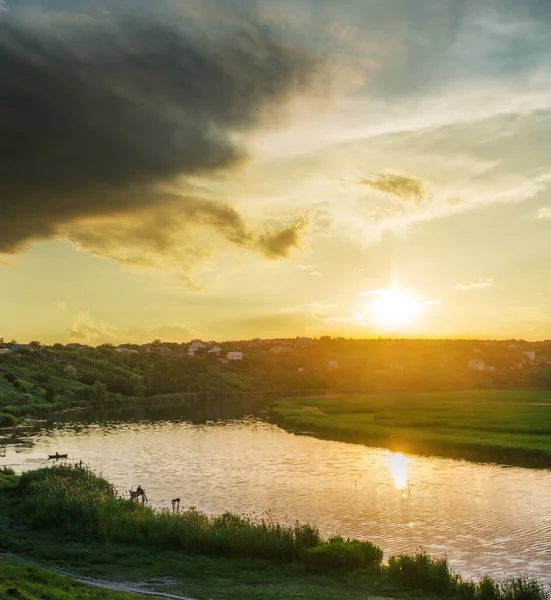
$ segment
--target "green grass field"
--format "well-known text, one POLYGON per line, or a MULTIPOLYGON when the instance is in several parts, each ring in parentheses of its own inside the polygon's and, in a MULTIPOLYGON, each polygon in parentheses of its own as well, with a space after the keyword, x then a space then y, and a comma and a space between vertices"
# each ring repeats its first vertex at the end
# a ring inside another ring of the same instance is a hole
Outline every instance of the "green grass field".
POLYGON ((338 440, 360 442, 399 451, 454 457, 516 465, 546 467, 551 466, 551 390, 485 390, 483 391, 437 392, 417 394, 386 394, 362 396, 343 396, 279 400, 271 406, 270 415, 275 422, 289 430, 314 432, 324 437, 338 440))

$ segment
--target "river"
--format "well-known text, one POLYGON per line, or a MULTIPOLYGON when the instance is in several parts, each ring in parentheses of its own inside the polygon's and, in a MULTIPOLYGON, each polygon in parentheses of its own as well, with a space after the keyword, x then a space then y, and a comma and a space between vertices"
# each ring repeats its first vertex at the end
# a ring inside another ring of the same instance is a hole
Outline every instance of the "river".
POLYGON ((288 522, 296 520, 317 524, 323 534, 334 534, 371 540, 383 548, 387 557, 393 553, 414 551, 420 547, 431 553, 447 555, 453 567, 465 576, 477 578, 485 574, 500 576, 525 573, 551 584, 551 472, 473 463, 466 461, 392 453, 388 450, 294 435, 256 417, 196 422, 175 408, 70 416, 60 422, 39 424, 4 440, 6 455, 0 458, 0 465, 9 465, 19 472, 48 464, 47 454, 68 452, 70 460, 83 461, 110 479, 122 492, 141 484, 153 505, 170 508, 172 498, 181 497, 181 507, 193 506, 210 513, 229 511, 288 522))

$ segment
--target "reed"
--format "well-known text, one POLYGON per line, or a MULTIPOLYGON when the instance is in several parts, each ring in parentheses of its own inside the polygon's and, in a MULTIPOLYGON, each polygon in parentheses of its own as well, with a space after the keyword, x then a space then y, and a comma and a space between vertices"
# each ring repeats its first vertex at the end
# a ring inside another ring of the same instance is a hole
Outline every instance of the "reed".
POLYGON ((337 539, 323 542, 317 528, 307 524, 285 525, 263 519, 252 519, 227 512, 221 515, 210 516, 192 507, 179 513, 172 513, 167 510, 156 511, 139 503, 118 497, 112 485, 86 467, 67 465, 58 465, 26 473, 21 476, 18 489, 22 515, 32 527, 58 529, 74 535, 217 556, 240 558, 262 558, 271 560, 303 562, 313 567, 325 563, 329 569, 332 562, 327 557, 340 557, 335 563, 337 570, 350 570, 367 566, 382 559, 382 551, 371 544, 337 539))
POLYGON ((549 600, 550 596, 540 581, 525 576, 508 578, 502 581, 498 581, 486 576, 479 582, 465 580, 452 570, 446 558, 432 558, 422 550, 413 555, 404 554, 390 557, 388 564, 387 571, 390 578, 398 582, 408 589, 432 593, 442 597, 464 600, 549 600))

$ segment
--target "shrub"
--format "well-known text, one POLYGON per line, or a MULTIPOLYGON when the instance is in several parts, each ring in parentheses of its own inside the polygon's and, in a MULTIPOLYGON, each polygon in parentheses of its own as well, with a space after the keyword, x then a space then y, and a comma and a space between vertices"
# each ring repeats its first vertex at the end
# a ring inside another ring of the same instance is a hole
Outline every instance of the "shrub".
POLYGON ((16 425, 17 421, 17 419, 14 415, 6 413, 0 413, 0 427, 10 427, 16 425))
POLYGON ((383 553, 382 549, 369 542, 364 542, 356 540, 344 540, 341 537, 333 538, 326 542, 307 549, 303 553, 302 558, 305 565, 309 570, 316 571, 351 571, 360 569, 373 567, 375 565, 379 565, 383 557, 383 553))
POLYGON ((50 377, 48 373, 42 371, 38 371, 34 376, 34 380, 39 383, 47 384, 49 383, 50 377))
POLYGON ((549 595, 543 586, 539 581, 525 577, 516 577, 507 579, 499 584, 501 596, 497 596, 499 600, 549 600, 549 595))
POLYGON ((450 593, 457 590, 460 581, 460 577, 451 571, 447 558, 432 558, 423 551, 420 551, 413 555, 401 555, 389 557, 388 571, 390 576, 406 586, 410 588, 439 593, 450 593))
POLYGON ((12 383, 17 380, 17 379, 16 375, 12 372, 6 372, 4 376, 4 378, 8 381, 12 383))

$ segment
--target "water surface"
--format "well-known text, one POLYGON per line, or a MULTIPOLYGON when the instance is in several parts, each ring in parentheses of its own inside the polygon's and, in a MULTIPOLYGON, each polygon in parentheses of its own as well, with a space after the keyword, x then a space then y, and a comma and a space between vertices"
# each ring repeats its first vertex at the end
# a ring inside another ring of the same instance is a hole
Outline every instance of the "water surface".
POLYGON ((386 556, 399 552, 412 552, 421 546, 431 553, 447 554, 454 568, 469 577, 527 573, 551 584, 551 472, 472 463, 464 461, 396 454, 385 450, 291 434, 261 420, 251 418, 193 423, 173 408, 162 413, 148 410, 148 415, 91 416, 84 420, 42 425, 6 442, 6 456, 0 459, 0 464, 13 466, 18 472, 47 464, 48 453, 68 452, 70 459, 83 461, 105 474, 122 492, 141 484, 153 505, 170 507, 172 498, 181 497, 181 506, 193 506, 211 513, 230 511, 269 517, 282 521, 307 521, 317 524, 323 534, 336 534, 370 540, 384 548, 386 556))

